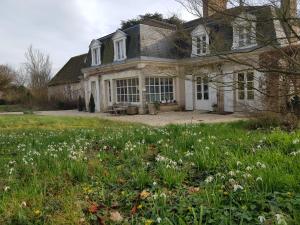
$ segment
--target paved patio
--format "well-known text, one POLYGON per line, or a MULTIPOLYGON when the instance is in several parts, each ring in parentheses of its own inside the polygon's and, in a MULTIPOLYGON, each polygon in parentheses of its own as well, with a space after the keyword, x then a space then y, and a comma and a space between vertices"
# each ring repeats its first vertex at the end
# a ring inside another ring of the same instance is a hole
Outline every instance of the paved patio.
POLYGON ((91 117, 95 117, 117 121, 129 122, 133 122, 140 123, 152 126, 164 126, 170 124, 184 124, 207 123, 213 123, 232 122, 242 120, 246 120, 247 118, 245 115, 239 114, 220 115, 209 113, 202 112, 198 111, 188 112, 168 112, 160 113, 156 115, 133 115, 131 116, 127 115, 115 116, 110 114, 104 113, 95 113, 79 112, 75 110, 67 110, 63 111, 42 111, 35 113, 39 115, 62 116, 70 116, 91 117))

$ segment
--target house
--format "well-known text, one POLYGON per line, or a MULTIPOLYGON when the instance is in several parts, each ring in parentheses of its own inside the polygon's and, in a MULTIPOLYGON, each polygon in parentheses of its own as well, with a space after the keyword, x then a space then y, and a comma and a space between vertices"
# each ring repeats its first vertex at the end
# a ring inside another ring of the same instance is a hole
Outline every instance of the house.
MULTIPOLYGON (((262 54, 269 51, 271 46, 281 48, 289 44, 289 36, 286 27, 280 21, 276 20, 277 10, 270 6, 241 6, 233 8, 226 8, 228 0, 211 0, 203 6, 203 17, 183 24, 180 32, 177 26, 156 20, 147 20, 125 30, 119 30, 106 36, 93 40, 90 44, 88 53, 78 58, 79 61, 73 63, 75 70, 72 74, 72 59, 54 78, 49 85, 49 93, 58 92, 54 89, 68 89, 70 83, 65 81, 72 77, 73 83, 81 86, 80 94, 84 94, 87 106, 91 95, 95 98, 96 111, 106 112, 114 104, 137 105, 141 114, 147 112, 147 104, 157 102, 162 106, 171 105, 188 110, 203 110, 212 111, 216 106, 219 112, 232 112, 248 110, 250 108, 263 109, 266 102, 261 95, 261 90, 264 86, 265 73, 246 63, 251 61, 259 63, 262 54), (187 34, 184 41, 178 36, 182 30, 187 34), (184 43, 180 50, 176 44, 184 43), (66 82, 54 82, 60 78, 66 82), (76 80, 79 76, 83 76, 81 80, 76 80)), ((289 12, 296 15, 296 0, 283 0, 283 6, 292 5, 289 12)))
POLYGON ((87 66, 86 60, 87 58, 87 54, 83 54, 78 56, 72 57, 54 77, 48 84, 48 93, 49 99, 55 100, 59 100, 63 101, 64 100, 72 102, 74 101, 77 102, 79 96, 84 96, 83 84, 82 80, 83 74, 81 70, 87 66))

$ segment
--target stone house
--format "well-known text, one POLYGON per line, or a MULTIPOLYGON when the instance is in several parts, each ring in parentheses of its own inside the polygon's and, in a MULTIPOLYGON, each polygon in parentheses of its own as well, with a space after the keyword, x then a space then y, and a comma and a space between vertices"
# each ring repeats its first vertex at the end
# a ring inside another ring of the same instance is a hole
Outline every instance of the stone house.
POLYGON ((75 102, 77 102, 79 96, 84 96, 83 83, 83 74, 81 70, 87 66, 86 59, 87 61, 87 54, 83 54, 78 56, 72 57, 64 66, 54 77, 48 84, 48 95, 49 99, 56 100, 75 102))
MULTIPOLYGON (((266 106, 259 90, 263 88, 265 74, 246 63, 241 63, 237 60, 259 62, 261 54, 269 50, 270 46, 283 47, 288 45, 288 36, 284 26, 278 20, 272 19, 276 16, 277 10, 269 6, 241 6, 233 8, 226 8, 227 0, 212 0, 204 4, 203 13, 204 17, 182 24, 180 32, 178 26, 155 20, 147 20, 124 30, 119 30, 106 36, 93 40, 90 44, 88 53, 70 61, 66 65, 52 80, 49 87, 49 97, 54 93, 58 93, 57 89, 65 90, 73 85, 77 85, 80 95, 84 95, 87 106, 91 95, 93 94, 97 111, 105 112, 115 104, 137 105, 140 113, 145 113, 147 109, 147 104, 155 102, 160 103, 161 107, 173 105, 177 108, 189 110, 202 110, 211 111, 216 108, 221 112, 230 112, 243 111, 252 108, 261 109, 266 106), (185 31, 185 42, 178 37, 181 31, 185 31), (227 55, 233 55, 235 60, 228 60, 227 55), (66 82, 71 77, 74 82, 66 82), (218 10, 212 11, 212 6, 218 10), (177 43, 182 43, 179 49, 177 43), (70 67, 75 67, 74 73, 70 67), (59 82, 60 78, 65 82, 59 82)), ((296 12, 296 8, 291 8, 292 12, 296 12)), ((294 0, 282 0, 290 2, 294 0)), ((71 93, 67 91, 63 93, 71 93)))

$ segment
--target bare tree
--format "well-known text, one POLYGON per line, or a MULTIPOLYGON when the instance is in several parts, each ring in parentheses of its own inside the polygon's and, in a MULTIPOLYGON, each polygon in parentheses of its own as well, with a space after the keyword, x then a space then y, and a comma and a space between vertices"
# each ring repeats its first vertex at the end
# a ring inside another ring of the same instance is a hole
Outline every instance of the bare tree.
POLYGON ((35 49, 31 46, 30 46, 25 54, 26 61, 24 64, 24 69, 28 78, 28 85, 33 95, 37 100, 40 104, 47 100, 47 89, 48 81, 49 83, 51 77, 52 65, 50 61, 50 57, 39 50, 35 49))
MULTIPOLYGON (((175 0, 184 6, 188 12, 198 17, 194 22, 203 25, 209 35, 209 46, 205 46, 210 50, 210 62, 215 61, 219 68, 222 67, 222 63, 227 62, 240 65, 240 71, 235 71, 236 75, 235 79, 226 82, 224 78, 227 74, 221 69, 212 77, 210 77, 210 81, 215 84, 216 89, 225 89, 230 86, 237 92, 248 84, 244 81, 239 81, 238 74, 251 69, 264 74, 264 79, 260 78, 253 78, 255 82, 260 83, 259 88, 252 86, 251 88, 260 94, 262 100, 269 106, 263 110, 268 110, 286 113, 288 109, 288 104, 293 96, 300 96, 300 21, 296 10, 299 6, 299 2, 292 0, 267 0, 263 1, 223 0, 175 0), (233 43, 226 43, 226 35, 230 35, 232 31, 251 44, 252 42, 258 43, 251 48, 234 49, 234 47, 244 43, 235 42, 235 38, 233 33, 233 43), (273 24, 275 37, 271 36, 265 28, 264 24, 273 24), (263 14, 267 12, 271 13, 268 18, 263 14), (257 4, 265 6, 256 8, 257 4), (243 27, 239 26, 241 21, 244 25, 243 27), (251 14, 257 15, 252 17, 251 14)), ((192 39, 191 34, 192 30, 189 26, 185 26, 181 30, 177 31, 181 37, 174 43, 182 54, 191 55, 190 51, 182 47, 182 40, 191 40, 193 41, 183 41, 185 44, 195 45, 197 41, 192 39)), ((196 70, 195 65, 191 65, 186 68, 191 74, 196 70)), ((246 94, 241 91, 241 95, 246 94)), ((197 53, 193 56, 198 57, 197 53)), ((202 67, 199 63, 198 67, 202 67)))
POLYGON ((4 91, 11 86, 13 82, 14 82, 16 77, 16 73, 10 66, 6 65, 0 65, 0 91, 4 91))

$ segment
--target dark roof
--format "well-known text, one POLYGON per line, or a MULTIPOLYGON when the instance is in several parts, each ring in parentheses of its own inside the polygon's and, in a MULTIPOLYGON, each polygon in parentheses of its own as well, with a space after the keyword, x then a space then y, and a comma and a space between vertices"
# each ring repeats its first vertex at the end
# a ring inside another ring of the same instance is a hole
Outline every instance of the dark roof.
MULTIPOLYGON (((140 56, 140 37, 139 33, 140 28, 138 24, 134 26, 121 31, 127 34, 126 44, 127 48, 127 59, 135 58, 140 56)), ((102 64, 108 64, 113 63, 114 59, 114 49, 113 42, 112 38, 115 33, 115 32, 98 39, 102 44, 101 47, 101 60, 102 64)), ((87 59, 87 67, 91 65, 91 52, 89 51, 87 59)))
MULTIPOLYGON (((233 35, 232 22, 242 13, 248 13, 256 16, 256 30, 258 46, 256 47, 264 46, 268 43, 274 43, 278 44, 276 39, 276 35, 273 21, 272 8, 267 5, 262 6, 241 6, 227 9, 222 12, 216 13, 210 17, 197 19, 184 23, 183 28, 187 33, 189 35, 195 28, 201 24, 209 28, 210 32, 210 42, 211 54, 221 53, 232 52, 233 35)), ((189 52, 180 58, 189 57, 191 53, 191 43, 189 45, 190 47, 189 52)))
POLYGON ((83 55, 76 56, 71 58, 63 67, 51 80, 48 85, 49 86, 59 85, 64 84, 71 83, 75 83, 80 81, 80 76, 83 76, 81 69, 87 67, 86 61, 87 55, 88 54, 81 54, 83 55))

